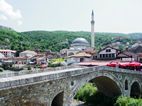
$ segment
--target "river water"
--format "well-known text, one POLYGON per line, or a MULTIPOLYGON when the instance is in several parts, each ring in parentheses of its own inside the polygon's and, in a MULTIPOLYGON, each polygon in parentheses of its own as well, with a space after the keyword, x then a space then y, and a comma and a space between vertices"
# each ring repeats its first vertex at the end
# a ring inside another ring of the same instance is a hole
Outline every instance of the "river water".
POLYGON ((72 106, 92 106, 94 105, 89 105, 83 104, 85 103, 80 101, 74 100, 73 99, 72 106))

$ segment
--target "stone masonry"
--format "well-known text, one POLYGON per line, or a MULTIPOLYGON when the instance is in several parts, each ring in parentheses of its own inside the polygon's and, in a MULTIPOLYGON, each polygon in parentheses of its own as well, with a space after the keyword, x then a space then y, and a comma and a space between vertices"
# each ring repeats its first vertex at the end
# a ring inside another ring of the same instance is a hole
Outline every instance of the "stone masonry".
POLYGON ((79 89, 85 84, 90 81, 94 83, 97 86, 98 90, 109 96, 113 96, 122 95, 129 96, 131 95, 140 97, 141 95, 142 78, 141 77, 142 73, 140 72, 133 71, 116 68, 112 68, 104 66, 97 66, 95 67, 91 67, 77 68, 67 69, 49 72, 44 72, 36 74, 30 74, 26 75, 16 76, 5 78, 1 78, 0 81, 0 106, 72 106, 71 102, 73 98, 76 94, 79 89), (133 88, 137 88, 136 92, 133 88))

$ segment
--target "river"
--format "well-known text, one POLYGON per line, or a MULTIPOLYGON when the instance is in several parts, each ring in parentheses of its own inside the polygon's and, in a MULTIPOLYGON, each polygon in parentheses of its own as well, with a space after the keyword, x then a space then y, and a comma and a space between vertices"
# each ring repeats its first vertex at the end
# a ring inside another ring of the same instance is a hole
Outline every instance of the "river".
POLYGON ((72 106, 91 106, 93 105, 89 105, 83 104, 85 103, 80 101, 74 100, 73 99, 72 106))

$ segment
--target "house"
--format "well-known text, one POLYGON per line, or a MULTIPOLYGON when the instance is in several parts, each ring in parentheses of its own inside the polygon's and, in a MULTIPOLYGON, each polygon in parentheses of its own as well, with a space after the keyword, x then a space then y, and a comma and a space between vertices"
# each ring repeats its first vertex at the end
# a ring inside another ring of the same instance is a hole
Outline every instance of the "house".
POLYGON ((1 58, 0 60, 4 62, 8 62, 6 61, 11 62, 14 64, 27 64, 28 58, 26 57, 3 57, 5 58, 1 58))
POLYGON ((22 52, 19 54, 19 57, 29 57, 30 58, 38 54, 34 51, 27 50, 22 52))
POLYGON ((117 56, 117 58, 121 60, 122 61, 138 61, 138 55, 134 53, 127 51, 126 51, 119 53, 117 56))
POLYGON ((142 44, 134 44, 136 45, 132 45, 132 47, 128 50, 134 53, 142 53, 142 44))
POLYGON ((39 64, 46 63, 47 62, 46 57, 44 53, 39 53, 41 54, 37 54, 37 55, 32 57, 32 58, 29 59, 29 64, 39 64))
POLYGON ((6 49, 8 50, 2 50, 1 48, 0 53, 1 53, 6 57, 14 57, 16 52, 17 51, 11 50, 6 49))
POLYGON ((108 46, 104 48, 99 51, 96 56, 96 59, 103 60, 111 60, 116 59, 118 54, 118 53, 121 51, 110 46, 108 46))
POLYGON ((60 50, 61 57, 66 57, 67 55, 68 49, 64 49, 60 50))
POLYGON ((47 59, 60 58, 61 56, 62 55, 58 52, 53 52, 50 50, 46 50, 45 55, 45 56, 47 59))
POLYGON ((142 53, 140 53, 136 54, 138 55, 138 62, 141 62, 142 64, 142 53))
POLYGON ((13 63, 16 64, 27 64, 28 60, 28 58, 26 57, 16 57, 12 59, 13 63))
POLYGON ((92 59, 92 55, 83 51, 81 52, 79 52, 73 55, 69 56, 68 55, 67 63, 77 63, 91 61, 92 59))

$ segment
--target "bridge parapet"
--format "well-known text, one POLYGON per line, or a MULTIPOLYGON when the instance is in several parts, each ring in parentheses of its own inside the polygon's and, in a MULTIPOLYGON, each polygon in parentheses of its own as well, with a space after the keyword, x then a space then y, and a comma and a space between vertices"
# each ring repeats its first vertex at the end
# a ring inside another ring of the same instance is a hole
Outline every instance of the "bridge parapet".
MULTIPOLYGON (((19 76, 23 75, 32 74, 46 72, 55 71, 67 69, 70 69, 74 67, 75 68, 86 68, 83 66, 64 66, 64 67, 50 68, 42 69, 44 70, 40 69, 26 70, 18 72, 14 72, 8 73, 4 74, 6 73, 2 74, 4 73, 0 73, 0 78, 4 78, 8 77, 19 76)), ((102 70, 113 71, 122 72, 134 74, 142 74, 142 72, 138 71, 131 70, 114 67, 102 66, 93 66, 95 67, 91 67, 89 68, 94 68, 94 70, 102 70)))
POLYGON ((141 75, 142 73, 141 71, 139 71, 131 70, 119 68, 117 67, 111 67, 105 66, 104 66, 97 67, 97 70, 102 70, 113 71, 123 73, 135 74, 138 75, 136 74, 141 75))
POLYGON ((5 106, 11 106, 11 102, 12 103, 15 104, 16 102, 16 105, 12 105, 13 106, 20 106, 22 104, 30 102, 31 103, 35 103, 35 105, 38 103, 44 103, 48 106, 51 106, 52 102, 57 101, 62 101, 61 99, 62 97, 64 106, 70 106, 70 101, 75 95, 79 89, 80 88, 85 84, 90 81, 91 81, 96 84, 97 88, 101 91, 104 92, 109 95, 120 94, 129 96, 130 94, 131 89, 131 85, 135 85, 136 81, 141 87, 141 72, 131 71, 133 70, 120 69, 116 67, 114 68, 109 67, 105 66, 96 66, 92 67, 77 67, 68 69, 58 68, 57 70, 40 72, 40 73, 27 74, 25 75, 15 76, 4 78, 0 78, 0 105, 4 106, 4 104, 8 104, 5 106), (64 96, 60 96, 61 91, 64 96), (126 84, 128 86, 126 90, 125 88, 126 84), (18 103, 18 99, 20 104, 20 105, 18 103), (127 80, 127 84, 125 83, 127 80))
POLYGON ((0 74, 0 78, 3 78, 10 77, 23 75, 30 74, 40 73, 45 72, 55 71, 67 69, 70 69, 74 67, 75 68, 85 68, 81 66, 63 66, 63 67, 49 68, 50 67, 43 69, 35 69, 37 68, 30 70, 26 70, 28 69, 17 72, 1 73, 0 74))
POLYGON ((8 89, 20 86, 24 86, 26 85, 38 83, 46 81, 46 82, 50 81, 55 80, 77 76, 85 74, 89 73, 88 74, 95 72, 93 71, 99 71, 103 72, 104 71, 120 73, 126 73, 130 74, 141 75, 142 73, 142 72, 139 72, 130 70, 115 68, 113 68, 105 66, 96 66, 94 67, 86 67, 67 69, 62 70, 54 71, 47 72, 47 71, 40 73, 36 74, 38 73, 24 75, 16 76, 5 78, 0 78, 0 89, 8 89))
POLYGON ((6 78, 0 78, 0 89, 7 89, 16 87, 21 86, 27 85, 30 84, 39 83, 43 81, 50 81, 64 78, 68 78, 68 77, 80 75, 84 73, 88 73, 91 71, 86 71, 89 69, 87 68, 73 68, 71 69, 60 70, 56 71, 46 72, 31 74, 23 75, 19 76, 15 76, 6 78))

